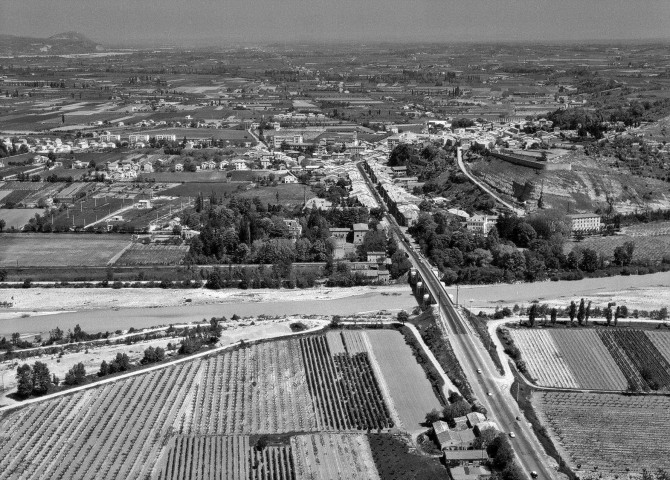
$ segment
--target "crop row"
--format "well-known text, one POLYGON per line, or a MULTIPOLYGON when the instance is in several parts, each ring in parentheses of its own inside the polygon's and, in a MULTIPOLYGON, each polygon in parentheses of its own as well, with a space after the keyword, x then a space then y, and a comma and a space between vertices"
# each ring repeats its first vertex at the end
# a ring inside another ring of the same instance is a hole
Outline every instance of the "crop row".
POLYGON ((187 432, 194 434, 229 434, 278 433, 293 431, 315 431, 318 427, 310 393, 306 384, 306 373, 301 361, 300 349, 296 340, 266 342, 234 350, 208 359, 203 362, 203 376, 193 396, 192 416, 187 432))
POLYGON ((325 335, 300 339, 303 360, 306 368, 309 389, 322 424, 328 428, 344 430, 354 429, 365 430, 392 427, 393 423, 366 353, 362 353, 352 356, 345 354, 331 355, 325 335))
POLYGON ((547 419, 550 432, 556 436, 569 455, 572 466, 578 473, 597 470, 600 474, 616 474, 641 473, 643 469, 654 471, 658 468, 670 469, 670 458, 667 454, 667 447, 670 437, 666 425, 658 418, 664 418, 670 408, 670 400, 665 397, 650 397, 628 396, 617 394, 595 394, 552 392, 542 392, 537 399, 539 409, 547 419))

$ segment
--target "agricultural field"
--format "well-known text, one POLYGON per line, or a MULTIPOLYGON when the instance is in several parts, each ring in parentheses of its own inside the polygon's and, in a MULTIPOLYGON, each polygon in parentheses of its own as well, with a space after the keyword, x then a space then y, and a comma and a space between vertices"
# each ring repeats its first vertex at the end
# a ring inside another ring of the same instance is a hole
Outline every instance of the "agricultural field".
POLYGON ((648 332, 641 330, 619 329, 557 329, 547 330, 533 330, 509 329, 516 346, 520 349, 530 376, 541 386, 550 387, 624 391, 631 386, 639 390, 655 390, 666 391, 670 390, 670 362, 656 346, 670 342, 670 332, 648 332), (649 334, 654 336, 653 342, 649 334))
POLYGON ((118 253, 130 243, 130 237, 122 235, 95 235, 28 233, 5 233, 0 235, 0 267, 11 266, 21 266, 44 267, 67 266, 105 266, 118 253))
POLYGON ((526 363, 528 372, 538 385, 545 386, 555 386, 565 388, 578 388, 579 386, 570 368, 551 335, 549 331, 521 330, 510 330, 514 343, 522 352, 522 357, 526 363))
POLYGON ((670 457, 668 451, 667 413, 670 409, 670 398, 662 396, 629 396, 614 394, 594 394, 559 392, 535 392, 533 402, 542 422, 567 455, 565 459, 580 478, 596 478, 613 479, 633 473, 641 474, 642 470, 655 471, 659 468, 670 469, 670 457))
POLYGON ((633 237, 659 236, 660 235, 670 235, 670 222, 666 221, 660 222, 644 223, 629 226, 621 228, 621 233, 633 237))
MULTIPOLYGON (((340 337, 342 348, 331 352, 326 335, 315 335, 292 339, 258 343, 186 362, 31 405, 5 414, 0 420, 0 479, 40 475, 46 478, 235 478, 268 479, 332 478, 323 466, 334 467, 342 478, 376 478, 373 456, 363 433, 367 431, 385 432, 394 425, 369 356, 369 342, 375 349, 390 352, 401 344, 390 347, 378 342, 403 340, 399 332, 381 335, 375 330, 371 342, 361 336, 368 332, 350 332, 340 337), (271 441, 261 451, 253 447, 259 435, 267 435, 271 441)), ((410 353, 395 358, 415 362, 410 353)), ((399 365, 400 372, 408 372, 406 365, 399 365)), ((382 356, 380 364, 392 361, 382 356)))
POLYGON ((131 266, 154 265, 178 265, 182 263, 185 256, 188 252, 189 246, 165 245, 150 244, 146 245, 137 243, 133 243, 131 246, 124 250, 120 257, 112 264, 116 266, 131 266))
POLYGON ((18 230, 22 229, 35 214, 43 214, 43 209, 0 209, 0 219, 5 220, 6 223, 5 228, 7 229, 14 228, 18 230))
POLYGON ((166 457, 162 462, 164 466, 160 468, 156 477, 161 480, 187 480, 191 479, 210 480, 220 479, 279 480, 295 480, 294 460, 290 445, 268 445, 259 451, 251 444, 249 436, 177 436, 170 441, 166 457))
POLYGON ((628 385, 625 377, 609 354, 607 349, 598 337, 597 333, 592 330, 574 331, 561 329, 552 331, 551 334, 560 351, 564 352, 564 357, 580 388, 589 389, 616 390, 624 390, 628 385))
POLYGON ((659 390, 666 391, 670 390, 670 363, 658 350, 643 330, 605 330, 598 332, 601 338, 619 367, 626 377, 630 385, 634 385, 636 389, 646 390, 659 390))
POLYGON ((659 234, 654 236, 637 236, 621 235, 602 237, 589 237, 579 242, 567 242, 564 246, 564 253, 567 254, 572 250, 576 248, 589 248, 595 250, 598 254, 611 259, 613 255, 615 248, 621 246, 626 242, 632 241, 635 245, 633 260, 638 261, 643 260, 660 261, 670 253, 670 235, 663 235, 659 234))
POLYGON ((229 195, 237 191, 243 190, 250 182, 229 182, 225 183, 215 182, 206 182, 199 180, 200 181, 187 182, 170 188, 162 193, 165 195, 181 197, 196 197, 201 194, 206 198, 212 195, 219 196, 229 195))
POLYGON ((403 436, 384 434, 369 434, 368 439, 373 458, 380 478, 384 480, 443 480, 448 477, 439 458, 428 458, 411 452, 407 439, 403 436))
POLYGON ((180 212, 194 204, 194 200, 184 199, 178 198, 174 199, 164 198, 155 198, 151 200, 151 208, 132 208, 124 210, 121 214, 122 220, 105 222, 110 225, 117 225, 126 231, 140 231, 148 229, 150 225, 163 225, 176 216, 180 215, 180 212))
POLYGON ((244 191, 237 195, 240 198, 249 198, 258 197, 263 204, 280 204, 290 206, 303 205, 305 200, 308 200, 316 196, 312 191, 310 187, 299 184, 280 184, 276 186, 259 187, 244 191))
POLYGON ((670 334, 663 332, 649 331, 645 331, 645 333, 650 340, 665 359, 666 361, 670 362, 670 334))
POLYGON ((361 334, 363 343, 371 354, 373 363, 377 364, 389 392, 388 397, 392 399, 393 407, 397 412, 403 429, 409 431, 414 431, 420 429, 420 424, 424 422, 426 413, 436 408, 441 409, 440 402, 433 391, 431 384, 422 368, 416 361, 410 346, 406 344, 402 334, 393 330, 368 330, 361 334))
POLYGON ((377 472, 368 440, 365 435, 339 434, 320 434, 302 435, 292 437, 291 444, 295 459, 296 480, 376 480, 380 478, 377 472))

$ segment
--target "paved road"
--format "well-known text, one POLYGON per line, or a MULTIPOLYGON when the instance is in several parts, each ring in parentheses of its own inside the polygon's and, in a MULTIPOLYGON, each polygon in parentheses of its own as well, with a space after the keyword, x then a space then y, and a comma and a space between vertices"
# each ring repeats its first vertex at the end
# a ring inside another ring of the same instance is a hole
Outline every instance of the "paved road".
MULTIPOLYGON (((547 456, 529 424, 524 419, 510 390, 509 380, 499 374, 496 367, 478 337, 473 334, 469 323, 460 316, 445 289, 432 271, 432 267, 424 257, 412 249, 394 218, 386 214, 391 229, 407 252, 433 297, 438 300, 438 310, 444 331, 449 337, 456 355, 472 387, 475 396, 487 409, 489 418, 493 419, 503 432, 515 432, 517 438, 511 440, 522 468, 528 473, 535 471, 540 479, 554 479, 556 472, 550 465, 553 461, 547 456)), ((367 174, 362 174, 374 196, 378 195, 367 174)))
POLYGON ((498 202, 517 214, 519 216, 525 216, 525 211, 516 207, 510 203, 504 200, 490 188, 467 171, 462 159, 462 154, 460 146, 457 150, 457 162, 460 169, 469 179, 472 182, 492 197, 498 202))

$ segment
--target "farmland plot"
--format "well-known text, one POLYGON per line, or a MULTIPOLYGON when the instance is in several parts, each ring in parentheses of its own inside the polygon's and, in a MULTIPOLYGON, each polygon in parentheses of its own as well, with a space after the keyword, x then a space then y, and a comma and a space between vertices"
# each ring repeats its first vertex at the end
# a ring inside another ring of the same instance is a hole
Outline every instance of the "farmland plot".
POLYGON ((186 409, 185 432, 193 434, 223 434, 280 433, 294 431, 316 431, 320 425, 314 410, 306 380, 307 374, 301 360, 300 347, 297 340, 285 340, 273 342, 265 342, 234 350, 206 359, 202 364, 203 371, 193 390, 191 407, 186 409))
POLYGON ((393 426, 393 421, 366 353, 351 354, 343 353, 332 355, 325 336, 314 336, 299 339, 307 376, 308 384, 320 422, 324 429, 353 430, 381 429, 393 426))
POLYGON ((151 244, 147 245, 135 243, 128 247, 123 253, 114 263, 114 265, 123 266, 162 265, 180 265, 188 251, 190 246, 166 245, 161 245, 151 244))
POLYGON ((638 330, 617 330, 611 331, 607 330, 599 332, 604 341, 606 338, 609 343, 616 343, 619 348, 625 352, 625 356, 630 360, 631 365, 637 372, 642 379, 642 388, 656 390, 668 390, 670 387, 670 364, 656 348, 644 331, 638 330))
MULTIPOLYGON (((156 476, 159 480, 220 479, 250 479, 251 450, 248 436, 177 436, 171 440, 162 465, 156 476)), ((278 477, 282 480, 292 477, 278 477)))
POLYGON ((166 369, 137 376, 99 387, 28 406, 5 416, 0 422, 0 428, 4 434, 0 439, 0 478, 28 478, 33 477, 78 479, 101 478, 147 478, 172 432, 179 409, 192 385, 194 374, 199 367, 199 362, 187 362, 166 369))
POLYGON ((63 266, 105 266, 112 257, 130 243, 130 237, 122 235, 92 235, 28 233, 12 234, 0 234, 0 267, 9 266, 29 266, 40 267, 63 266))
POLYGON ((526 363, 529 373, 536 381, 539 386, 553 386, 565 388, 579 388, 578 383, 566 361, 549 332, 545 330, 519 330, 511 329, 510 332, 515 343, 522 352, 522 357, 526 363))
POLYGON ((625 390, 627 386, 627 380, 621 371, 596 332, 592 330, 577 330, 555 329, 550 332, 563 357, 569 367, 580 388, 604 390, 625 390))
MULTIPOLYGON (((440 404, 423 369, 416 361, 411 349, 406 343, 401 333, 394 330, 368 330, 362 333, 363 339, 371 353, 374 362, 378 364, 384 382, 388 387, 393 408, 398 414, 403 427, 407 430, 412 431, 420 428, 420 424, 424 422, 426 413, 435 408, 440 409, 440 404)), ((348 338, 346 344, 350 343, 348 338)))
POLYGON ((612 478, 616 475, 627 475, 630 468, 631 473, 641 473, 643 469, 654 471, 659 468, 670 469, 670 458, 668 451, 669 434, 665 420, 670 409, 670 398, 658 396, 629 396, 613 394, 595 394, 552 392, 540 392, 533 400, 551 434, 557 439, 569 455, 569 462, 580 477, 585 478, 597 468, 596 477, 612 478))
POLYGON ((670 332, 652 331, 645 331, 645 333, 649 339, 654 345, 658 351, 662 354, 666 361, 670 362, 670 332))
POLYGON ((362 435, 342 434, 321 434, 292 436, 291 443, 295 458, 296 480, 378 480, 379 477, 366 436, 362 435))

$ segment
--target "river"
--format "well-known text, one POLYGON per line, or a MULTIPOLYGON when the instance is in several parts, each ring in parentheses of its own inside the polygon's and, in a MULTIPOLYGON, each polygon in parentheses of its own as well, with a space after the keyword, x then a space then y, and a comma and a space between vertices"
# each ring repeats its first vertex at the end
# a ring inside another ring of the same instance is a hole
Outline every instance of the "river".
MULTIPOLYGON (((401 290, 400 295, 371 292, 341 298, 318 300, 246 302, 136 308, 112 308, 14 318, 0 319, 0 336, 8 337, 14 332, 25 334, 44 334, 58 326, 65 330, 72 329, 78 323, 84 331, 91 332, 123 330, 133 327, 139 328, 200 320, 223 316, 230 317, 234 314, 241 316, 276 315, 345 315, 369 311, 404 309, 410 312, 417 304, 407 285, 407 290, 401 290)), ((670 271, 642 276, 622 276, 571 281, 490 285, 482 286, 463 286, 459 288, 459 303, 474 309, 526 303, 534 301, 560 300, 561 304, 583 297, 597 297, 610 292, 630 291, 644 300, 643 292, 650 289, 654 295, 670 294, 670 271)), ((449 287, 448 291, 455 300, 457 288, 449 287)), ((634 308, 645 308, 642 304, 634 308)))
POLYGON ((417 304, 408 285, 407 290, 399 295, 384 295, 378 292, 372 292, 341 298, 326 300, 276 301, 268 302, 248 302, 196 305, 160 307, 104 309, 30 316, 21 318, 9 318, 0 320, 0 337, 4 336, 8 338, 14 332, 25 334, 45 334, 58 327, 66 331, 79 324, 84 331, 91 333, 129 329, 131 327, 140 328, 196 321, 224 316, 230 318, 234 313, 239 316, 278 315, 346 315, 370 311, 404 309, 410 312, 417 304))

